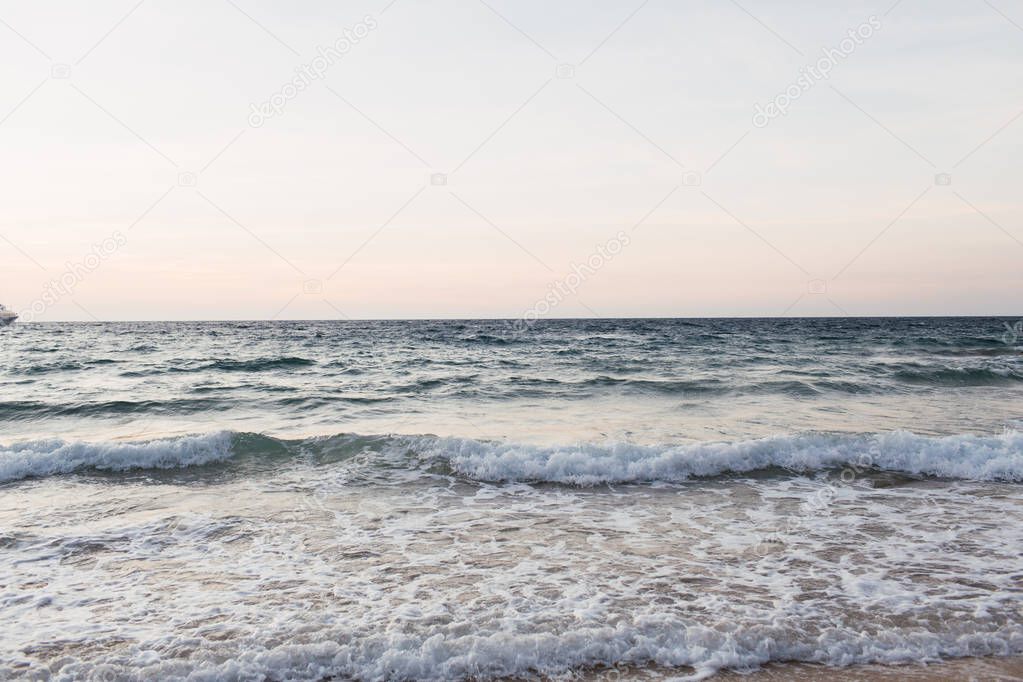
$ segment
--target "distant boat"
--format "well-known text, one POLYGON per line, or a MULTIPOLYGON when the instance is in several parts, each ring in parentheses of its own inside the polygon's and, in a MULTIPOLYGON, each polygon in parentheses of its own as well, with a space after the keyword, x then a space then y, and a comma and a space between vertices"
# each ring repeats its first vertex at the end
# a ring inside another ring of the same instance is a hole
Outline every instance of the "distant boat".
POLYGON ((0 304, 0 327, 4 327, 13 323, 19 316, 15 313, 7 309, 4 305, 0 304))

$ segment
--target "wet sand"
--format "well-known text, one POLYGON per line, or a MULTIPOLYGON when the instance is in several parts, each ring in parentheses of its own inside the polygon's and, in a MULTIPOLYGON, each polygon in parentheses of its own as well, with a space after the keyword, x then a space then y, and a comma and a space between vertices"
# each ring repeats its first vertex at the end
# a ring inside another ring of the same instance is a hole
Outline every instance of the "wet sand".
MULTIPOLYGON (((759 670, 747 673, 723 672, 706 679, 715 682, 884 682, 942 682, 946 681, 969 682, 1023 682, 1023 657, 968 658, 929 664, 884 665, 866 665, 841 668, 799 663, 769 665, 759 670)), ((660 682, 687 677, 695 673, 690 669, 667 670, 658 668, 597 670, 577 677, 564 678, 583 680, 587 682, 614 682, 625 680, 660 682)))
POLYGON ((841 669, 815 665, 795 664, 773 665, 753 674, 724 673, 710 678, 716 682, 744 680, 750 682, 799 681, 832 680, 838 682, 894 682, 904 680, 929 682, 949 680, 987 682, 1023 681, 1023 657, 1001 658, 963 659, 927 665, 911 664, 900 666, 881 666, 877 665, 857 666, 841 669))

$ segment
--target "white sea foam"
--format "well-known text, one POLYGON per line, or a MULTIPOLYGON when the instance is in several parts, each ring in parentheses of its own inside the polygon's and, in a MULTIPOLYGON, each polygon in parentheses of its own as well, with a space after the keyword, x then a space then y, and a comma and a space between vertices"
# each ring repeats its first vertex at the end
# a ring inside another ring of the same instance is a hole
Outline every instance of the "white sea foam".
MULTIPOLYGON (((741 520, 746 513, 763 514, 765 522, 783 522, 791 499, 803 497, 823 484, 811 479, 748 481, 684 491, 621 493, 495 485, 497 497, 463 496, 464 487, 424 486, 358 490, 326 502, 338 512, 290 519, 277 512, 292 497, 289 474, 262 482, 276 494, 246 502, 247 482, 228 482, 182 495, 180 486, 118 487, 104 500, 68 498, 72 524, 34 528, 0 556, 0 569, 21 576, 0 595, 0 614, 20 626, 0 631, 0 679, 107 680, 475 680, 555 678, 609 665, 623 670, 605 679, 631 679, 634 669, 655 666, 680 679, 698 679, 727 668, 750 669, 771 661, 803 661, 842 666, 865 663, 908 663, 966 656, 1023 654, 1023 633, 1015 592, 1022 524, 999 527, 998 520, 1012 517, 1015 501, 977 494, 990 484, 851 489, 849 497, 786 537, 786 550, 761 557, 736 550, 756 540, 741 520), (96 504, 115 509, 144 507, 137 515, 107 515, 96 504), (154 506, 171 516, 154 518, 154 506)), ((45 508, 52 498, 25 492, 18 522, 53 518, 45 508)), ((307 485, 329 472, 304 470, 307 485)))
MULTIPOLYGON (((710 485, 583 489, 575 486, 455 485, 437 471, 455 453, 450 440, 420 437, 376 439, 351 436, 295 442, 295 450, 321 444, 335 454, 376 444, 375 458, 337 459, 325 466, 303 457, 263 470, 258 481, 228 475, 207 486, 179 479, 151 487, 105 483, 102 495, 56 479, 48 486, 7 486, 0 511, 0 575, 17 575, 0 592, 0 617, 18 627, 0 628, 0 679, 105 680, 483 680, 570 676, 601 666, 622 666, 621 680, 649 665, 669 674, 703 676, 724 668, 748 669, 769 661, 805 661, 839 665, 933 661, 949 657, 1023 654, 1023 621, 1018 592, 1023 534, 1020 485, 955 481, 880 487, 846 484, 823 511, 804 507, 832 481, 800 476, 725 479, 710 485), (348 463, 381 483, 356 486, 338 471, 348 463), (778 548, 761 554, 757 549, 769 533, 778 548)), ((234 436, 235 451, 250 447, 253 437, 234 436)))
POLYGON ((232 435, 228 432, 215 432, 210 434, 136 442, 104 442, 98 443, 72 442, 56 439, 33 441, 0 447, 0 482, 8 482, 30 477, 42 477, 71 473, 88 469, 115 471, 152 468, 159 469, 181 468, 208 464, 225 460, 232 455, 232 435))
POLYGON ((362 451, 360 462, 384 461, 392 471, 403 464, 414 469, 435 465, 446 465, 454 474, 478 481, 544 482, 586 486, 611 483, 672 482, 774 469, 805 472, 854 466, 857 473, 869 469, 963 480, 1023 482, 1023 432, 1011 431, 995 436, 960 435, 931 437, 904 432, 860 435, 798 434, 729 442, 700 442, 676 445, 642 445, 627 443, 588 443, 572 445, 534 445, 429 436, 366 437, 349 435, 286 442, 255 436, 243 442, 237 433, 224 432, 138 442, 106 442, 92 443, 43 440, 0 447, 0 482, 71 473, 90 469, 116 471, 153 468, 182 468, 222 462, 261 443, 275 443, 299 451, 331 450, 340 444, 354 452, 362 451))
POLYGON ((995 436, 958 435, 943 437, 926 437, 904 432, 863 436, 807 434, 730 442, 711 442, 662 447, 627 444, 593 444, 565 447, 549 447, 491 443, 465 439, 439 439, 422 445, 449 462, 454 471, 473 479, 491 481, 532 481, 587 485, 628 482, 678 482, 695 478, 779 468, 803 472, 847 466, 957 479, 1016 482, 1023 480, 1023 432, 1010 432, 995 436))
MULTIPOLYGON (((876 637, 836 630, 821 635, 819 641, 802 643, 773 639, 784 634, 780 629, 766 626, 728 632, 667 618, 650 618, 629 627, 583 626, 556 635, 494 632, 481 635, 446 636, 441 632, 425 637, 382 636, 347 644, 339 631, 319 642, 300 644, 283 644, 267 649, 248 651, 220 663, 201 659, 189 665, 159 661, 127 667, 66 664, 61 680, 72 680, 107 669, 112 680, 130 671, 139 679, 208 680, 285 679, 313 682, 333 678, 375 681, 534 678, 537 673, 561 677, 572 670, 609 668, 627 671, 652 665, 676 673, 665 678, 682 681, 702 680, 723 669, 750 670, 773 661, 803 661, 835 666, 866 664, 902 664, 968 656, 1017 655, 1023 650, 1023 629, 1017 627, 989 633, 946 638, 925 632, 910 636, 885 632, 876 637)), ((627 679, 620 674, 607 676, 608 680, 627 679)))

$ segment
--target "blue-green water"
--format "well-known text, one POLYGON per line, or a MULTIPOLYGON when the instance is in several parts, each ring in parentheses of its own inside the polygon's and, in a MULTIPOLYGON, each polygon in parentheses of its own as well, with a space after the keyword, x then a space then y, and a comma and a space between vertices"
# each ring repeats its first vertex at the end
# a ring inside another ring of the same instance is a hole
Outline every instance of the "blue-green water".
POLYGON ((1012 320, 987 318, 831 320, 623 320, 541 321, 524 330, 502 321, 34 324, 6 329, 0 337, 0 415, 7 434, 20 437, 149 435, 214 428, 290 436, 360 433, 430 433, 535 439, 628 436, 653 444, 667 438, 746 437, 809 429, 861 432, 907 428, 929 434, 991 433, 1023 415, 1023 339, 1015 339, 1012 320))
POLYGON ((747 669, 774 660, 901 663, 959 656, 1023 653, 1023 433, 1023 340, 1017 320, 1006 318, 903 319, 553 320, 526 326, 500 321, 435 321, 29 324, 0 329, 0 576, 0 617, 19 626, 0 632, 0 676, 48 679, 458 679, 563 675, 627 664, 702 676, 724 668, 747 669))

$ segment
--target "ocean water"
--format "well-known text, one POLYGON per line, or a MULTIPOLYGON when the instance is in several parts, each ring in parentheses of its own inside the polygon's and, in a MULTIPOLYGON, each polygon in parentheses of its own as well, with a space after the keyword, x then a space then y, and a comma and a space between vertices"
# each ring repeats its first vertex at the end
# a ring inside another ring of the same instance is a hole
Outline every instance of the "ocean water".
POLYGON ((81 680, 395 680, 624 678, 637 669, 694 679, 786 660, 844 666, 1023 654, 1023 339, 1014 318, 540 321, 525 329, 500 321, 26 324, 0 331, 0 679, 81 680))

